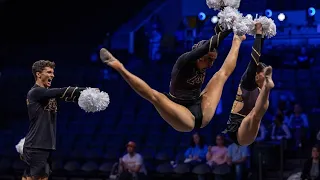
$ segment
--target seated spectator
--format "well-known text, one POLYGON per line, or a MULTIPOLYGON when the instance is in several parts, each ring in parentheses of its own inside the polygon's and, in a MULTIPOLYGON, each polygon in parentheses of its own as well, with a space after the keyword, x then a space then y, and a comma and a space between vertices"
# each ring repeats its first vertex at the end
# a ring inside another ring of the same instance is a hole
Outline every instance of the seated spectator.
POLYGON ((318 145, 315 145, 312 149, 312 153, 311 158, 310 158, 304 163, 303 170, 301 176, 301 180, 320 180, 320 176, 319 171, 320 173, 319 157, 320 149, 318 145))
POLYGON ((293 132, 295 140, 297 141, 295 143, 297 148, 302 146, 302 142, 305 138, 306 136, 307 130, 309 127, 307 114, 302 113, 302 109, 300 105, 299 104, 295 104, 294 107, 294 111, 291 115, 289 119, 289 126, 293 132))
POLYGON ((143 159, 141 155, 135 151, 136 149, 136 145, 134 142, 130 141, 127 145, 127 154, 125 154, 121 159, 120 157, 119 168, 119 174, 120 172, 119 180, 132 180, 133 178, 136 180, 138 180, 145 179, 147 172, 143 163, 143 159))
POLYGON ((297 58, 295 62, 294 62, 297 67, 303 69, 307 69, 311 67, 309 66, 313 63, 314 59, 307 54, 307 50, 306 47, 302 47, 300 51, 300 53, 297 58))
POLYGON ((275 116, 274 123, 272 126, 271 140, 275 140, 290 139, 291 138, 291 134, 289 129, 288 127, 284 122, 283 124, 284 119, 284 115, 280 112, 282 111, 278 111, 277 115, 275 116))
POLYGON ((216 146, 209 147, 208 150, 206 157, 207 161, 207 164, 213 168, 214 168, 213 172, 215 176, 215 180, 221 180, 225 179, 230 170, 230 169, 227 163, 227 157, 228 149, 225 147, 224 142, 224 136, 220 135, 217 135, 216 138, 216 146))
POLYGON ((255 141, 256 142, 261 142, 265 140, 266 136, 267 133, 266 128, 264 124, 264 123, 261 122, 257 137, 255 141))
POLYGON ((202 136, 197 133, 194 133, 192 137, 191 143, 190 147, 186 150, 185 155, 184 153, 186 159, 185 160, 184 162, 187 163, 194 165, 201 164, 199 163, 204 163, 206 159, 206 154, 208 149, 207 145, 204 144, 204 140, 202 136))
POLYGON ((246 167, 246 162, 248 155, 248 150, 247 146, 240 146, 234 143, 230 145, 229 145, 228 149, 227 162, 231 167, 232 165, 232 172, 231 172, 234 180, 239 180, 243 179, 244 171, 245 165, 246 167))

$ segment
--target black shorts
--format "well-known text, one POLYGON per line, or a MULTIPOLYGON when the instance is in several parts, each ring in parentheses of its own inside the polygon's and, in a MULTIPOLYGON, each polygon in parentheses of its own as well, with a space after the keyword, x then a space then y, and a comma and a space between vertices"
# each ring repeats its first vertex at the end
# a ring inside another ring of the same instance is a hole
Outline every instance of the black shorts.
POLYGON ((182 100, 175 98, 169 94, 168 93, 164 93, 170 100, 185 107, 192 113, 195 118, 195 123, 194 128, 196 129, 200 129, 202 124, 203 115, 201 105, 202 100, 202 96, 195 100, 182 100))
POLYGON ((227 134, 232 141, 238 145, 240 145, 237 139, 237 133, 240 126, 242 122, 242 120, 246 117, 236 114, 230 113, 228 122, 227 123, 227 128, 222 132, 226 134, 227 134))
POLYGON ((51 158, 52 150, 40 149, 32 148, 28 148, 24 147, 23 152, 23 161, 25 161, 27 165, 27 169, 25 170, 24 175, 30 176, 41 177, 49 177, 49 176, 51 173, 51 168, 52 160, 51 158))

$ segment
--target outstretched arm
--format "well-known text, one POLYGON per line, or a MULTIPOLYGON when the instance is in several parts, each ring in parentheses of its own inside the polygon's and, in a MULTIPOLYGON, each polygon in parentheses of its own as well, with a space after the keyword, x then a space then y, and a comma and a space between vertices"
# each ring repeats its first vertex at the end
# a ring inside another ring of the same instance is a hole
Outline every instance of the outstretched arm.
POLYGON ((34 88, 30 93, 30 96, 33 100, 38 101, 54 98, 58 98, 62 99, 66 101, 70 101, 75 102, 79 98, 81 91, 85 89, 86 88, 72 87, 68 86, 70 87, 58 88, 54 88, 50 89, 39 87, 34 88))
POLYGON ((252 58, 249 63, 245 72, 242 77, 241 82, 241 87, 249 91, 250 91, 256 88, 255 75, 256 77, 257 68, 259 63, 259 59, 261 54, 261 46, 263 39, 261 34, 257 34, 255 39, 254 44, 252 48, 251 57, 252 58))
POLYGON ((208 40, 205 40, 205 42, 194 49, 193 50, 183 54, 183 55, 178 58, 178 63, 182 65, 183 65, 188 62, 193 62, 197 61, 197 60, 215 49, 219 47, 220 43, 232 32, 232 30, 228 30, 226 31, 222 31, 217 34, 213 36, 208 40))

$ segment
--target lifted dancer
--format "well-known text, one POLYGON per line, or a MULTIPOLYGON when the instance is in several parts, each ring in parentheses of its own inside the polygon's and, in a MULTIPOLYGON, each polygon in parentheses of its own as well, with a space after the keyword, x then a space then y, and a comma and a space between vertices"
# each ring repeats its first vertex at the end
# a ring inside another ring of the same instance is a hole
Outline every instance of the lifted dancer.
POLYGON ((272 79, 272 66, 267 66, 263 63, 259 62, 259 59, 261 55, 261 50, 264 39, 262 33, 262 26, 259 22, 255 25, 256 29, 256 35, 251 55, 252 58, 248 65, 247 69, 243 75, 240 83, 238 89, 236 97, 227 123, 227 127, 225 131, 234 142, 239 145, 250 145, 255 139, 259 130, 261 120, 268 108, 269 104, 269 96, 270 90, 274 87, 274 83, 272 79))
POLYGON ((174 66, 171 74, 170 93, 166 94, 161 93, 153 89, 142 80, 128 71, 119 60, 116 59, 110 52, 103 48, 100 52, 100 57, 103 62, 117 71, 138 94, 153 104, 163 119, 168 123, 176 130, 182 132, 188 132, 195 128, 201 128, 206 126, 211 120, 216 110, 216 108, 220 100, 224 84, 235 69, 238 56, 239 49, 242 42, 247 37, 234 35, 231 49, 222 66, 219 71, 216 72, 202 92, 201 89, 205 76, 206 70, 212 66, 217 57, 217 53, 216 49, 224 38, 228 36, 232 31, 221 31, 221 28, 217 27, 215 29, 217 35, 213 36, 208 40, 201 41, 197 44, 193 46, 192 51, 185 53, 179 57, 174 66))

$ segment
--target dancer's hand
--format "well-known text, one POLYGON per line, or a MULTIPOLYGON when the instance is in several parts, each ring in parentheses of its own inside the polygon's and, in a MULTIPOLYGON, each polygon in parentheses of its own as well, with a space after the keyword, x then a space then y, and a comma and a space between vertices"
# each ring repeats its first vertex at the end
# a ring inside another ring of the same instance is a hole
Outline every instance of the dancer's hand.
POLYGON ((234 35, 233 40, 236 41, 240 41, 241 42, 245 40, 246 40, 246 36, 245 35, 241 36, 239 36, 235 34, 234 35))
POLYGON ((263 28, 262 30, 262 24, 261 23, 257 23, 255 24, 256 34, 262 34, 263 32, 262 33, 263 28))

